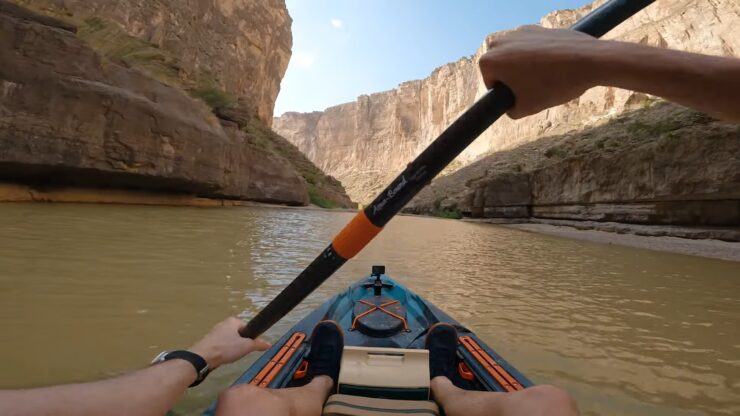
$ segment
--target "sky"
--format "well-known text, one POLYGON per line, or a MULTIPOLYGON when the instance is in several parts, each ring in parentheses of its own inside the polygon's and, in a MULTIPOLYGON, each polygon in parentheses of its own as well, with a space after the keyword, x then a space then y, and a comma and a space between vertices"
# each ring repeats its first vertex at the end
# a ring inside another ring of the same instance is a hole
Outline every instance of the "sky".
POLYGON ((331 106, 355 100, 360 95, 392 89, 402 82, 426 77, 437 67, 473 54, 488 33, 538 22, 546 13, 559 9, 580 7, 590 0, 310 0, 287 0, 287 6, 292 19, 293 46, 291 60, 282 83, 274 114, 279 115, 287 111, 320 111, 331 106))

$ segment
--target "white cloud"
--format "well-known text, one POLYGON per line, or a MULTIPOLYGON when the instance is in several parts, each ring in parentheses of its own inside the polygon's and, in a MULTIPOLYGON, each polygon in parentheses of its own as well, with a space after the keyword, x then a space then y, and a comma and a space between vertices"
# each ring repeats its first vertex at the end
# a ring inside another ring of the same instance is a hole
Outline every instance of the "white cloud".
POLYGON ((305 70, 311 70, 315 62, 315 56, 308 52, 297 51, 293 53, 292 58, 293 61, 298 68, 305 70))
POLYGON ((343 27, 344 23, 341 19, 335 18, 331 18, 333 19, 330 19, 331 26, 337 29, 341 29, 343 27))

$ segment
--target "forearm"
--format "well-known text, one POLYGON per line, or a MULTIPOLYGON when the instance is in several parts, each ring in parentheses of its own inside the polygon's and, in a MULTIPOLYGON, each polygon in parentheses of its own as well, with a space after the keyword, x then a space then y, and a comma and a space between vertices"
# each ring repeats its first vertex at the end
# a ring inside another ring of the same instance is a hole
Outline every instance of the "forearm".
POLYGON ((740 121, 740 59, 702 55, 629 43, 612 41, 598 41, 598 50, 594 52, 595 59, 591 60, 596 78, 597 85, 617 87, 654 95, 701 111, 715 117, 729 121, 740 121))
MULTIPOLYGON (((111 379, 86 383, 22 390, 0 390, 0 416, 29 416, 116 415, 157 416, 165 414, 178 400, 186 390, 197 378, 196 368, 190 362, 180 359, 171 359, 150 367, 111 379)), ((239 332, 246 324, 236 317, 231 317, 218 324, 204 337, 188 350, 204 358, 212 371, 223 364, 232 363, 253 351, 264 351, 271 346, 264 341, 241 338, 239 332)))
POLYGON ((187 388, 196 378, 195 370, 191 364, 183 360, 171 360, 166 362, 118 377, 98 382, 75 384, 24 390, 0 391, 0 414, 7 416, 46 415, 98 415, 102 414, 115 415, 163 415, 174 405, 187 388))

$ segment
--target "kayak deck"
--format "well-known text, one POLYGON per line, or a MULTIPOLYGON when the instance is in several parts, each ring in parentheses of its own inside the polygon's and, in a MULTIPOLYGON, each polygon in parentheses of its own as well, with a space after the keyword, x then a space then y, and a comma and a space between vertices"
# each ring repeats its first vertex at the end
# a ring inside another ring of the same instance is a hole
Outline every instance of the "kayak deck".
MULTIPOLYGON (((384 274, 384 268, 376 266, 373 274, 362 279, 343 292, 330 299, 300 321, 244 372, 233 384, 249 384, 269 388, 298 387, 308 382, 305 376, 308 364, 305 360, 309 347, 308 341, 316 324, 324 320, 335 320, 344 331, 345 347, 363 347, 423 350, 428 329, 436 323, 442 322, 451 324, 456 327, 459 337, 458 352, 459 360, 458 369, 452 381, 456 386, 468 390, 508 392, 520 390, 533 384, 529 380, 468 329, 435 306, 384 274)), ((390 398, 387 393, 378 393, 373 397, 390 398)))

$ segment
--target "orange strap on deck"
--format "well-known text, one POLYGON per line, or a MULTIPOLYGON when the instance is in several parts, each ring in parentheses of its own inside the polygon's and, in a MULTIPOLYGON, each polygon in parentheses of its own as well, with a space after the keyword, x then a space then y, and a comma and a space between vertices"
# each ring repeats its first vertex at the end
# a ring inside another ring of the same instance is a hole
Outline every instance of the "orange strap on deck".
POLYGON ((407 322, 405 318, 388 310, 384 309, 384 307, 394 304, 399 303, 399 300, 395 300, 384 303, 380 305, 375 305, 369 302, 362 300, 358 300, 358 302, 372 307, 357 316, 353 319, 351 330, 356 330, 357 321, 361 318, 377 310, 379 310, 388 315, 400 320, 402 323, 405 331, 408 331, 408 326, 407 322))
POLYGON ((460 343, 468 350, 478 363, 482 365, 485 369, 507 392, 523 390, 522 385, 502 367, 484 350, 480 346, 474 339, 468 336, 461 336, 459 339, 460 343))
POLYGON ((306 337, 305 333, 301 332, 295 332, 289 339, 266 364, 252 380, 249 384, 261 387, 267 387, 278 374, 290 358, 294 355, 298 348, 306 337))
POLYGON ((360 211, 342 230, 332 241, 332 246, 337 254, 346 260, 349 260, 362 250, 382 229, 370 222, 364 211, 360 211))

